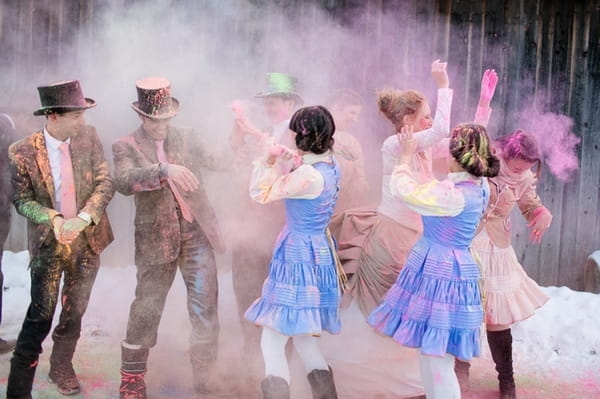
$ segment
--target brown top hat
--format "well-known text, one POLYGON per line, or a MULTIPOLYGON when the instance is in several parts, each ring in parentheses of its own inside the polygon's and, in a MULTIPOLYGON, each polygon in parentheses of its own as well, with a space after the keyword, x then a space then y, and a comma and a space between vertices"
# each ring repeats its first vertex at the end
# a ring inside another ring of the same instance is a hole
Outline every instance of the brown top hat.
POLYGON ((35 110, 33 114, 37 116, 42 115, 47 115, 56 112, 65 112, 83 110, 96 106, 96 102, 89 98, 84 98, 79 81, 75 80, 53 83, 48 86, 42 86, 38 87, 39 96, 42 107, 35 110))
POLYGON ((171 88, 168 80, 160 77, 148 77, 137 81, 136 85, 138 97, 138 101, 133 102, 131 106, 137 113, 152 119, 166 119, 175 116, 179 110, 179 101, 175 98, 171 96, 171 88))

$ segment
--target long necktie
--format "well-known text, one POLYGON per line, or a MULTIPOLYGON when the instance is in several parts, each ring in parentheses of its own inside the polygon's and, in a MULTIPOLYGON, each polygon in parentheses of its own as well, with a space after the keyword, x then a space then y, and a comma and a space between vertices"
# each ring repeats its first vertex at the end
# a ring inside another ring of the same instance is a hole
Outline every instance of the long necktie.
MULTIPOLYGON (((175 183, 169 178, 167 178, 168 183, 171 190, 179 206, 182 215, 185 220, 191 223, 194 219, 191 210, 189 206, 181 194, 175 183)), ((163 163, 168 163, 167 155, 164 149, 164 140, 156 140, 157 152, 157 157, 159 161, 163 163)))
POLYGON ((59 146, 60 156, 61 181, 60 196, 60 211, 63 215, 65 219, 73 218, 77 216, 77 210, 75 186, 73 174, 73 169, 69 147, 68 143, 64 142, 59 146))

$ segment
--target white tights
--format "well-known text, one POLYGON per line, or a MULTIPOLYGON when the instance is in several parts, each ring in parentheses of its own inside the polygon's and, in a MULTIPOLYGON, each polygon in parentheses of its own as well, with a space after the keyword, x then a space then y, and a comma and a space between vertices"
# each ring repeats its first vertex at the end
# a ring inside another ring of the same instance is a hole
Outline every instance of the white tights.
POLYGON ((460 399, 461 396, 459 384, 454 369, 454 356, 447 354, 443 357, 436 357, 419 354, 421 375, 427 399, 460 399))
POLYGON ((317 369, 328 370, 328 365, 319 348, 317 337, 305 335, 291 337, 287 336, 267 327, 263 327, 261 341, 261 348, 263 355, 265 366, 265 376, 273 375, 283 378, 289 383, 290 379, 289 365, 287 361, 285 348, 288 340, 291 338, 295 348, 303 363, 307 372, 317 369))

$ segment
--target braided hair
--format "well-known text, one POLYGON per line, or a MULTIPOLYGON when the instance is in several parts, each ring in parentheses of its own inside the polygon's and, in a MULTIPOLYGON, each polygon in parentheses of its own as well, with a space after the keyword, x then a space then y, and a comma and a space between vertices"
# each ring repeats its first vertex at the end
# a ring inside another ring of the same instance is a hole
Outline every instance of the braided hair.
POLYGON ((323 105, 305 107, 298 109, 293 115, 290 121, 289 128, 296 133, 295 141, 298 149, 316 154, 320 154, 324 153, 332 148, 334 143, 335 124, 332 115, 323 105))
POLYGON ((461 167, 471 174, 475 176, 494 177, 498 175, 500 167, 500 161, 493 153, 490 146, 490 141, 484 126, 468 123, 456 126, 452 131, 449 148, 451 154, 461 167))
POLYGON ((379 92, 378 95, 378 106, 381 112, 396 126, 402 126, 404 116, 409 115, 414 115, 425 101, 425 98, 423 94, 414 90, 407 90, 387 89, 379 92))

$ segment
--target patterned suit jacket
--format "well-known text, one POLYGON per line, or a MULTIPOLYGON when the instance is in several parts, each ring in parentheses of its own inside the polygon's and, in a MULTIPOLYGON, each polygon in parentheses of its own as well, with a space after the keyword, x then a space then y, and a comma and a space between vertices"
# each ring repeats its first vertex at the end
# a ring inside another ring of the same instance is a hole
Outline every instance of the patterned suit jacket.
MULTIPOLYGON (((147 136, 141 126, 137 130, 113 143, 113 152, 115 168, 115 180, 117 191, 125 195, 134 195, 136 211, 135 218, 135 258, 137 264, 158 264, 172 262, 179 255, 181 240, 179 220, 176 201, 167 182, 161 174, 156 152, 157 148, 154 140, 147 136)), ((169 162, 184 166, 194 173, 200 182, 199 188, 193 192, 180 191, 191 208, 194 217, 206 235, 212 247, 218 252, 224 252, 224 246, 221 234, 213 208, 208 199, 202 179, 201 168, 216 170, 225 168, 224 162, 208 152, 207 147, 193 130, 170 127, 164 145, 169 162)))
MULTIPOLYGON (((30 256, 34 256, 52 231, 51 224, 52 218, 59 213, 55 208, 54 184, 47 152, 43 131, 39 131, 9 146, 9 155, 14 193, 13 200, 17 212, 28 219, 28 240, 30 256)), ((76 136, 71 138, 71 156, 73 163, 73 172, 76 189, 76 198, 78 211, 83 211, 91 215, 92 223, 83 231, 93 251, 98 254, 113 241, 113 233, 105 210, 115 191, 104 152, 95 128, 88 126, 76 136)))

